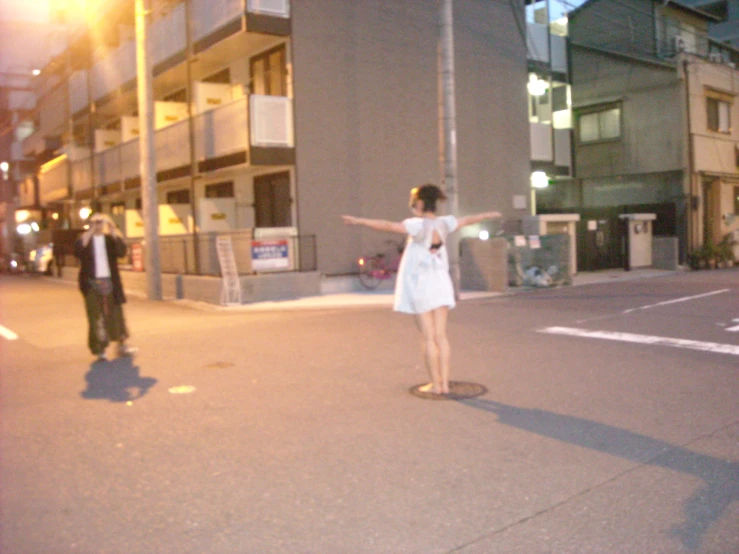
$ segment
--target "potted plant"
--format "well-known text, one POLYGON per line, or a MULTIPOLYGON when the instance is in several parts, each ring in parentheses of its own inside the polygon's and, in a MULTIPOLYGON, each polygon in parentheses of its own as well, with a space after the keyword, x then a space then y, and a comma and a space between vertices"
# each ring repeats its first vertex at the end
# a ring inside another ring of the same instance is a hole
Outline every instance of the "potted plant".
POLYGON ((734 247, 736 242, 732 233, 727 233, 722 239, 717 246, 718 249, 724 262, 724 267, 733 267, 735 263, 734 254, 734 247))

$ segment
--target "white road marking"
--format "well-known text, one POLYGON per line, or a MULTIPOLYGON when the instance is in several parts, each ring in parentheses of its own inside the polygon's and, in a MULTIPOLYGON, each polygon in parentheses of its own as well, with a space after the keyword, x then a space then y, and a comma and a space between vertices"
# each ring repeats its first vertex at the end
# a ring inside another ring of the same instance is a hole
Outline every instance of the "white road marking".
POLYGON ((9 329, 1 325, 0 326, 0 335, 8 340, 16 340, 20 337, 18 335, 9 329))
MULTIPOLYGON (((739 325, 735 325, 737 326, 728 327, 724 330, 731 332, 739 332, 739 325)), ((739 319, 734 319, 731 321, 738 322, 739 322, 739 319)))
POLYGON ((659 306, 677 303, 724 293, 729 291, 731 289, 722 289, 715 291, 711 292, 693 296, 680 298, 649 305, 639 307, 625 310, 621 313, 631 313, 640 310, 644 310, 659 306))
POLYGON ((606 331, 591 331, 583 329, 564 327, 549 327, 538 331, 543 333, 609 340, 670 347, 687 349, 739 356, 739 345, 735 345, 665 337, 606 331))

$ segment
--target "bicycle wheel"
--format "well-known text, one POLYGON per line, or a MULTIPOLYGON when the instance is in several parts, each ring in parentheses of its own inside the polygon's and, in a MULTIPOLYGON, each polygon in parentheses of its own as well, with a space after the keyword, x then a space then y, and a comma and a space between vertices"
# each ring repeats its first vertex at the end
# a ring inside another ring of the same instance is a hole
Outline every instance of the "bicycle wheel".
POLYGON ((375 289, 379 284, 379 275, 382 271, 379 260, 376 258, 361 258, 359 261, 359 280, 364 287, 371 290, 375 289))

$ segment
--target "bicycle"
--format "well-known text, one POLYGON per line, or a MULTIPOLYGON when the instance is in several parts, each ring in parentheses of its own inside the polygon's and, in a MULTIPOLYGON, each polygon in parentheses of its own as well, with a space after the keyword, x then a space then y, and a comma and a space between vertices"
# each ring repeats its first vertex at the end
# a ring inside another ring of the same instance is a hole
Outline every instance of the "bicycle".
POLYGON ((398 254, 394 256, 388 261, 387 253, 379 253, 373 256, 362 257, 358 259, 359 269, 359 278, 362 285, 369 290, 374 290, 379 285, 380 281, 391 279, 398 271, 405 244, 405 241, 386 240, 385 243, 395 245, 398 254))

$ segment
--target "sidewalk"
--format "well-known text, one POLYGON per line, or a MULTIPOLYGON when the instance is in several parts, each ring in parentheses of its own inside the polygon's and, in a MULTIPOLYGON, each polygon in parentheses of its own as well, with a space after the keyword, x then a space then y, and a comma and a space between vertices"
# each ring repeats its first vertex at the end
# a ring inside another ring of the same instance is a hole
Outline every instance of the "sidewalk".
MULTIPOLYGON (((214 310, 245 311, 324 309, 368 307, 391 307, 393 303, 393 292, 390 281, 384 285, 382 289, 371 291, 341 291, 342 286, 331 283, 330 277, 323 288, 324 292, 322 295, 282 301, 259 302, 234 306, 220 306, 185 300, 176 300, 178 304, 214 310)), ((583 272, 576 275, 571 286, 580 286, 667 276, 679 273, 675 271, 654 269, 639 269, 628 271, 621 269, 612 269, 594 272, 583 272)), ((535 290, 530 288, 510 288, 506 293, 493 292, 462 291, 460 301, 474 300, 512 294, 522 290, 535 290)))

